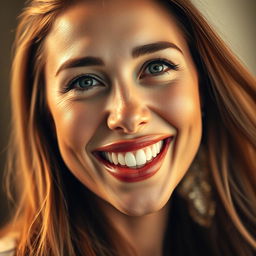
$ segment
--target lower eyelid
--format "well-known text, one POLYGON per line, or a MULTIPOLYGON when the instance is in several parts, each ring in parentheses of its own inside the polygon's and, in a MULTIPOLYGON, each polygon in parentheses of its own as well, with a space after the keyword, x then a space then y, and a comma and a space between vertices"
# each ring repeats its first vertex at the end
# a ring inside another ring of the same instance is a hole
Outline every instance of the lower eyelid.
POLYGON ((140 75, 139 79, 150 78, 148 79, 153 78, 153 79, 155 78, 159 78, 159 79, 165 75, 172 75, 169 73, 177 71, 175 70, 170 68, 166 68, 166 70, 159 73, 153 74, 144 74, 140 75))

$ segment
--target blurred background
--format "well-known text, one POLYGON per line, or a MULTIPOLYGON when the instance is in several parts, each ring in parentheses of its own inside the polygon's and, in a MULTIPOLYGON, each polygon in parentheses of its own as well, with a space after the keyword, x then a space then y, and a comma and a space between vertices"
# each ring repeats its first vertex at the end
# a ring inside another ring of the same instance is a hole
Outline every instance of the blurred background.
POLYGON ((8 215, 7 204, 6 198, 3 193, 3 185, 2 180, 5 162, 7 144, 9 133, 10 122, 9 87, 9 80, 11 60, 11 52, 12 44, 14 36, 15 29, 17 22, 17 16, 21 9, 24 3, 24 0, 2 0, 0 4, 0 226, 4 223, 8 215))
MULTIPOLYGON (((256 0, 191 0, 202 12, 208 20, 234 52, 254 75, 256 75, 256 27, 256 0)), ((22 0, 1 0, 0 9, 0 226, 5 222, 8 216, 8 210, 6 197, 4 196, 2 180, 6 155, 6 151, 10 129, 10 117, 9 80, 11 60, 11 49, 17 22, 17 16, 26 1, 22 0)))

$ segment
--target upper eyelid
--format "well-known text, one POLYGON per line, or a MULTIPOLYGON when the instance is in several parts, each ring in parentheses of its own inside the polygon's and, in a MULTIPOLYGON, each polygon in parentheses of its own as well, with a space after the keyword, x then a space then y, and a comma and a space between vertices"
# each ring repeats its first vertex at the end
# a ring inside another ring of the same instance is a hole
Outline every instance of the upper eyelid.
POLYGON ((73 88, 74 90, 74 85, 77 81, 79 79, 85 77, 91 77, 98 81, 99 82, 103 84, 106 84, 102 81, 104 80, 100 78, 91 73, 83 73, 81 74, 82 73, 78 74, 79 75, 72 77, 74 78, 69 79, 64 83, 63 87, 60 91, 61 93, 65 93, 72 90, 73 88))
POLYGON ((104 83, 100 77, 93 75, 95 74, 88 73, 86 74, 81 74, 71 79, 68 83, 68 85, 72 86, 75 82, 77 82, 78 79, 86 77, 89 77, 94 79, 101 83, 104 83))
POLYGON ((169 65, 167 64, 172 65, 176 67, 180 66, 171 61, 167 59, 163 58, 156 58, 158 59, 149 60, 144 63, 140 69, 138 73, 138 78, 144 70, 151 64, 156 63, 162 63, 168 66, 169 65))
POLYGON ((171 61, 163 58, 158 58, 160 59, 155 59, 146 61, 142 66, 141 70, 142 69, 148 66, 149 64, 161 62, 162 63, 170 64, 174 66, 177 64, 175 64, 171 61))

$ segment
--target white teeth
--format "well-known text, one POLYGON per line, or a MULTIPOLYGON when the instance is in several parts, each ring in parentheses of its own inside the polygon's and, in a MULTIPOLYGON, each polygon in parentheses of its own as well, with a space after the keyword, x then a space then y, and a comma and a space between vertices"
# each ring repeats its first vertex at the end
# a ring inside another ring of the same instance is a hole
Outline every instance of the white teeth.
POLYGON ((108 152, 107 155, 108 160, 112 163, 113 163, 113 162, 112 158, 111 153, 108 152))
POLYGON ((157 143, 157 155, 161 150, 161 141, 157 143))
POLYGON ((112 154, 112 159, 114 164, 117 165, 118 163, 117 154, 113 153, 112 154))
POLYGON ((118 158, 118 162, 122 165, 125 165, 125 159, 123 154, 122 153, 118 153, 118 157, 116 158, 118 158))
POLYGON ((154 158, 157 154, 156 145, 157 144, 155 144, 151 147, 152 150, 152 154, 154 158))
POLYGON ((145 151, 146 155, 146 160, 149 161, 152 159, 152 152, 150 147, 147 147, 145 151))
POLYGON ((103 156, 110 162, 115 164, 116 165, 121 164, 119 165, 131 167, 142 166, 151 160, 158 155, 161 150, 163 145, 163 141, 159 141, 153 145, 147 147, 133 152, 120 153, 108 152, 103 152, 103 156))
POLYGON ((159 142, 155 144, 156 148, 156 154, 160 153, 159 152, 159 142))
POLYGON ((134 153, 128 152, 125 154, 125 161, 126 165, 130 167, 135 166, 136 166, 136 160, 133 154, 134 153))
POLYGON ((146 156, 144 150, 141 149, 137 151, 136 154, 136 161, 137 165, 144 165, 146 162, 146 156))

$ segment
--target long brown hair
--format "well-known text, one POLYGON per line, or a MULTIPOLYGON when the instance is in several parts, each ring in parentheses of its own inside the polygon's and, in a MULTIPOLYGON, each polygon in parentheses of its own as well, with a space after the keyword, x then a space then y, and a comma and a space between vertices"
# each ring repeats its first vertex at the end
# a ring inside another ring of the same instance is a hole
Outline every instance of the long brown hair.
MULTIPOLYGON (((65 255, 118 255, 118 247, 114 239, 120 235, 97 208, 95 197, 91 192, 72 176, 62 160, 52 128, 52 120, 45 101, 43 48, 45 39, 58 15, 77 1, 73 0, 32 0, 22 12, 15 40, 15 51, 12 69, 12 86, 11 90, 13 127, 8 162, 7 184, 17 203, 11 225, 20 231, 16 255, 60 256, 65 255), (72 197, 68 191, 72 191, 72 197)), ((186 38, 200 77, 200 89, 203 96, 205 116, 203 126, 204 130, 203 138, 213 179, 213 187, 216 192, 217 209, 213 226, 206 230, 209 240, 214 240, 209 248, 217 247, 216 254, 225 255, 252 255, 255 246, 256 200, 255 186, 256 182, 256 166, 254 161, 256 144, 255 113, 255 80, 239 62, 211 28, 196 8, 187 0, 161 0, 160 2, 176 19, 186 38)), ((117 243, 122 250, 133 253, 125 241, 121 242, 120 236, 117 243)), ((197 255, 199 244, 189 255, 197 255)), ((184 255, 182 248, 176 249, 177 255, 184 255)), ((192 241, 192 237, 187 235, 187 239, 192 241)))

